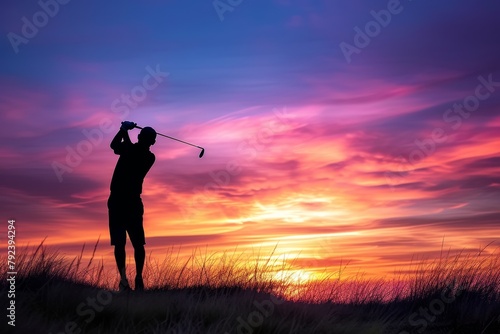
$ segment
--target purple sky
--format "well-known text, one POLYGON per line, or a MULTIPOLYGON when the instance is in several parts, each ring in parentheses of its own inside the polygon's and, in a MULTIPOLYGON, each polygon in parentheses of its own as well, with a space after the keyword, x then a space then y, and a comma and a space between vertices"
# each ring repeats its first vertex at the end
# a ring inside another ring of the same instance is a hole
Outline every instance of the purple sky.
POLYGON ((493 1, 307 1, 303 0, 245 1, 225 12, 210 1, 160 1, 124 2, 70 1, 66 4, 43 2, 6 2, 1 14, 0 119, 2 126, 1 213, 18 221, 19 242, 37 243, 48 235, 47 243, 59 245, 70 252, 77 251, 83 242, 92 243, 101 235, 103 255, 109 256, 106 201, 116 159, 108 145, 123 119, 207 147, 206 156, 199 161, 196 149, 162 138, 151 148, 158 158, 143 186, 149 249, 161 250, 164 245, 209 246, 215 249, 269 247, 280 243, 281 251, 308 259, 321 258, 320 264, 332 264, 341 256, 367 268, 403 265, 414 255, 438 252, 443 236, 449 246, 459 249, 482 246, 499 238, 500 158, 500 44, 498 40, 500 3, 493 1), (385 19, 383 27, 374 17, 385 19), (34 21, 39 27, 29 30, 34 21), (43 6, 53 15, 44 14, 43 6))

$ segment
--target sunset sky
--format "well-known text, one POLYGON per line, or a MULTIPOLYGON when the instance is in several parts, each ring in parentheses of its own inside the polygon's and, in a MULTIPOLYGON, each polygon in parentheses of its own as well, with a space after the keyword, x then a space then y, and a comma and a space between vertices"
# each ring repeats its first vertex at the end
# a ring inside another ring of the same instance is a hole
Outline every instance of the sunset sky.
MULTIPOLYGON (((376 275, 406 268, 413 257, 437 257, 444 239, 445 248, 473 252, 493 241, 492 252, 500 245, 500 26, 498 1, 346 0, 282 0, 229 2, 152 0, 138 2, 73 0, 64 4, 46 0, 4 3, 0 23, 2 35, 0 72, 1 176, 1 210, 4 220, 16 218, 18 244, 36 244, 46 237, 46 243, 70 255, 80 252, 83 243, 94 244, 100 235, 98 257, 111 258, 106 205, 111 177, 117 158, 108 145, 124 119, 206 148, 205 158, 198 159, 198 149, 161 137, 151 149, 157 159, 143 185, 147 250, 160 257, 165 247, 180 247, 186 255, 196 247, 213 251, 271 251, 277 244, 277 253, 296 259, 295 265, 310 271, 349 261, 351 266, 376 275)), ((133 142, 140 130, 131 130, 133 142)))

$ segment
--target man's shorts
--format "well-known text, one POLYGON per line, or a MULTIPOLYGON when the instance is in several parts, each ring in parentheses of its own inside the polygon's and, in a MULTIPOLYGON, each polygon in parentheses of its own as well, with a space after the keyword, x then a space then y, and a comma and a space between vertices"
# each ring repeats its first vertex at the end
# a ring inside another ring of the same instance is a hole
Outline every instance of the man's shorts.
POLYGON ((144 209, 142 201, 140 197, 127 198, 111 194, 107 202, 109 217, 109 226, 111 242, 111 245, 120 246, 124 246, 126 243, 126 234, 127 232, 134 247, 145 245, 145 235, 143 225, 143 217, 144 209))

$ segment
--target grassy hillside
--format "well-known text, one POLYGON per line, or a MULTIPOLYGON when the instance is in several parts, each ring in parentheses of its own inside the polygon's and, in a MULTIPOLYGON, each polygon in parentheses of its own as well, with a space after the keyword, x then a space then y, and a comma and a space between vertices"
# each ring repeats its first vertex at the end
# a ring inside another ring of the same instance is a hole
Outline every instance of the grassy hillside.
MULTIPOLYGON (((42 245, 23 254, 17 259, 16 296, 16 327, 7 326, 10 332, 23 333, 283 333, 500 333, 500 258, 499 254, 449 255, 431 263, 422 263, 397 279, 363 280, 359 275, 340 280, 335 274, 321 282, 308 282, 298 286, 295 281, 266 274, 270 267, 277 265, 268 261, 259 261, 249 266, 236 256, 225 254, 221 258, 209 255, 178 264, 171 255, 162 264, 150 259, 146 271, 149 288, 144 292, 119 293, 112 288, 117 284, 106 272, 115 271, 91 260, 83 264, 82 258, 66 259, 56 252, 50 252, 42 245)), ((6 298, 9 288, 5 269, 1 281, 2 296, 6 298)))

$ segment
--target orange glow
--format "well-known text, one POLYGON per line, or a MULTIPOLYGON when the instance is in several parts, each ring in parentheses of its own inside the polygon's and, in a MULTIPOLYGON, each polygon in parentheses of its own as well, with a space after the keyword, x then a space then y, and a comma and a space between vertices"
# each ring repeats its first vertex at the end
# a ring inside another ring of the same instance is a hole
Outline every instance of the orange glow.
MULTIPOLYGON (((187 159, 184 148, 171 154, 158 144, 156 162, 144 183, 143 198, 145 209, 146 250, 152 259, 161 260, 167 250, 173 247, 179 247, 178 262, 186 261, 193 253, 201 249, 214 253, 235 252, 244 256, 243 265, 260 262, 284 260, 288 268, 272 268, 272 277, 278 279, 288 278, 295 284, 328 277, 338 277, 342 272, 363 272, 368 277, 392 277, 396 271, 406 269, 414 256, 436 258, 444 240, 445 248, 473 250, 490 242, 497 242, 498 228, 494 223, 498 182, 486 176, 499 174, 500 167, 486 163, 498 156, 499 132, 474 132, 465 124, 461 130, 471 132, 470 139, 459 139, 460 132, 452 133, 448 143, 435 146, 434 152, 411 166, 405 159, 414 148, 414 138, 426 139, 426 133, 413 135, 406 139, 410 144, 396 151, 395 157, 371 150, 398 144, 396 139, 382 141, 377 134, 349 128, 351 124, 333 125, 334 132, 313 118, 324 113, 320 107, 309 106, 302 109, 289 110, 285 120, 279 120, 273 113, 249 118, 236 113, 208 122, 210 126, 188 127, 183 130, 199 142, 207 142, 207 156, 202 160, 187 159), (242 145, 248 136, 254 141, 263 126, 274 134, 255 147, 242 145), (484 160, 485 167, 477 168, 472 164, 484 160), (387 170, 397 174, 392 180, 386 177, 387 170)), ((32 203, 34 212, 48 213, 21 234, 23 243, 37 244, 47 235, 46 244, 61 249, 66 255, 77 256, 85 242, 88 252, 99 236, 101 240, 96 253, 112 271, 114 267, 113 250, 109 243, 106 201, 109 181, 116 159, 104 146, 78 168, 78 174, 92 176, 97 185, 74 194, 64 201, 16 193, 21 200, 32 203), (106 166, 106 173, 99 172, 100 164, 106 166)), ((133 268, 132 248, 128 244, 129 267, 133 268)), ((395 93, 404 95, 408 92, 404 89, 395 93)), ((497 127, 498 120, 488 126, 497 127)))
POLYGON ((314 274, 310 272, 304 270, 298 269, 300 270, 281 270, 276 273, 275 273, 273 278, 278 281, 283 281, 288 283, 297 285, 298 284, 306 284, 310 281, 315 279, 314 274))

